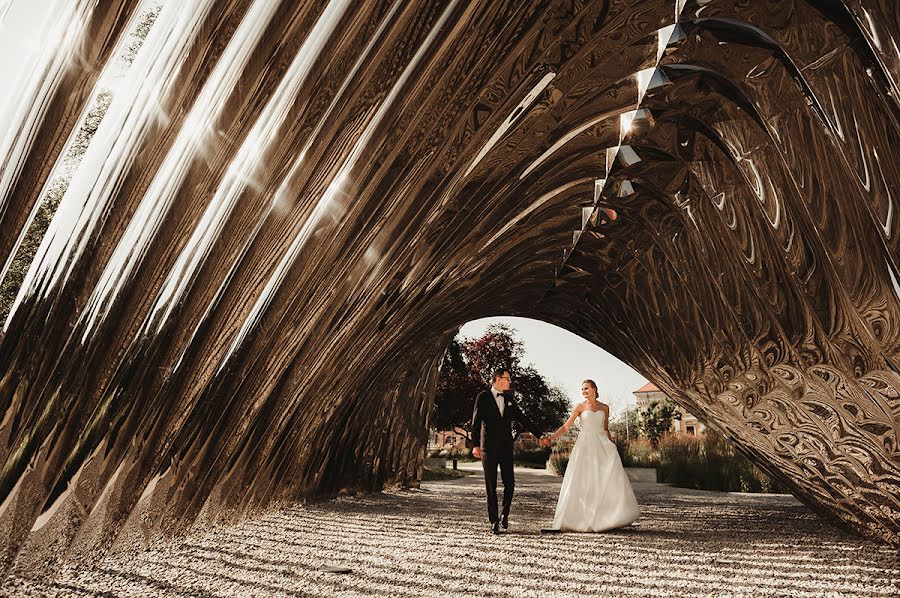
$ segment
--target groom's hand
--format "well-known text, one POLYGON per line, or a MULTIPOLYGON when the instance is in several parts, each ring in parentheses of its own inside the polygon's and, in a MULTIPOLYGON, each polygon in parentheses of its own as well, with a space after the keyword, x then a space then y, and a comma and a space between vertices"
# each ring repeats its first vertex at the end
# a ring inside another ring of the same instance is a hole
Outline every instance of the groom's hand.
POLYGON ((482 455, 481 448, 477 446, 473 448, 473 456, 477 459, 481 459, 482 455))

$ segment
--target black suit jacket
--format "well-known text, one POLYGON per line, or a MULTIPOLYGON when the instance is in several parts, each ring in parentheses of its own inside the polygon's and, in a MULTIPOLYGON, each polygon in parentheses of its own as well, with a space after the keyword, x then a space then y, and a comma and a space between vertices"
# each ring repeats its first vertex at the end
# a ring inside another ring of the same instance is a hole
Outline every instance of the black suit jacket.
POLYGON ((522 411, 514 400, 504 393, 505 406, 502 417, 491 390, 481 391, 475 398, 471 429, 473 434, 472 445, 480 447, 483 452, 511 452, 513 447, 512 421, 516 420, 538 438, 543 434, 522 411))

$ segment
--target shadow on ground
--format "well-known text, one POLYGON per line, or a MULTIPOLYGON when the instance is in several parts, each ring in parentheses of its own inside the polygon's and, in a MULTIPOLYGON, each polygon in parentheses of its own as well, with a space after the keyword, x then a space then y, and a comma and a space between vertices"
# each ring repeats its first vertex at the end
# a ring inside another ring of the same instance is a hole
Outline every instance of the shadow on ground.
POLYGON ((539 534, 540 528, 550 525, 561 480, 540 470, 517 470, 517 486, 510 533, 495 538, 487 532, 482 476, 427 483, 419 490, 393 491, 287 508, 235 525, 194 532, 181 541, 155 550, 109 556, 97 570, 64 569, 55 580, 7 579, 2 588, 5 595, 126 596, 168 595, 191 596, 343 596, 374 595, 423 597, 453 595, 504 596, 546 595, 637 596, 659 595, 848 596, 895 596, 900 594, 900 567, 896 550, 851 536, 827 524, 791 496, 704 492, 650 484, 634 485, 643 513, 637 525, 601 534, 539 534), (351 567, 350 574, 325 573, 319 570, 325 564, 351 567))

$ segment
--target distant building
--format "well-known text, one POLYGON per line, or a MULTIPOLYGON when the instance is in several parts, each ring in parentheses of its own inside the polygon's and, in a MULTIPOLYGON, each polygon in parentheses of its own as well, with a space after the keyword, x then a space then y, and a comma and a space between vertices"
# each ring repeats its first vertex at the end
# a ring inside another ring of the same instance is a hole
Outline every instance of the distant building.
MULTIPOLYGON (((428 450, 456 448, 462 450, 467 449, 466 443, 467 439, 466 435, 460 430, 447 430, 441 431, 432 429, 429 431, 428 450)), ((515 441, 514 445, 517 449, 526 450, 530 450, 540 448, 540 440, 534 437, 531 433, 526 431, 521 433, 515 441)))
POLYGON ((431 429, 429 432, 428 450, 439 449, 445 449, 456 448, 462 450, 466 449, 466 435, 461 431, 448 430, 442 431, 431 429))
MULTIPOLYGON (((667 394, 662 391, 652 383, 648 383, 635 391, 633 393, 636 398, 637 406, 641 415, 653 402, 662 402, 670 399, 667 394)), ((697 418, 676 404, 676 408, 681 415, 681 420, 673 420, 672 431, 676 433, 691 434, 699 434, 705 432, 706 426, 700 422, 697 418)))
POLYGON ((529 432, 525 431, 520 434, 514 443, 514 447, 521 450, 531 450, 540 448, 540 444, 539 439, 529 432))

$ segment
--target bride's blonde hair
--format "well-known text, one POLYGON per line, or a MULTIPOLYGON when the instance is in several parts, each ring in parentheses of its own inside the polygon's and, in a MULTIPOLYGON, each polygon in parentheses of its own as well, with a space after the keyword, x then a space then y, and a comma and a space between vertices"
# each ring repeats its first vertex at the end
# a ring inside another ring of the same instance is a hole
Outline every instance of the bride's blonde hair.
POLYGON ((594 381, 590 379, 587 379, 583 380, 582 384, 586 383, 591 385, 595 392, 595 395, 599 395, 598 387, 594 381))

